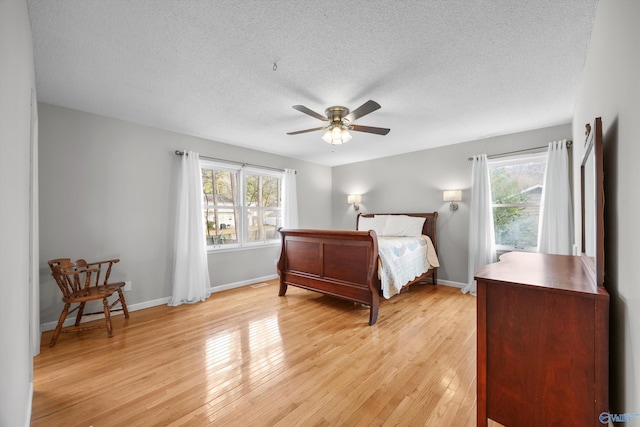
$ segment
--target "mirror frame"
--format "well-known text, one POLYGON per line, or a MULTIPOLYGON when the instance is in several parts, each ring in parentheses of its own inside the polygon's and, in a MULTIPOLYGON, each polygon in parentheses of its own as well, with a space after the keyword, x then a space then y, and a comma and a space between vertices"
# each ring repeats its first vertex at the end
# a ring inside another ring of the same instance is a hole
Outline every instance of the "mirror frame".
POLYGON ((595 119, 593 126, 587 124, 584 156, 581 165, 581 214, 582 230, 581 258, 586 267, 590 270, 597 286, 604 286, 604 185, 602 124, 601 117, 595 119), (585 209, 586 203, 595 203, 595 211, 594 209, 595 224, 591 225, 595 227, 595 257, 590 256, 585 253, 586 248, 585 229, 586 231, 585 216, 585 209), (591 178, 595 180, 594 184, 595 194, 595 201, 591 201, 585 200, 585 165, 592 154, 594 158, 595 177, 591 178))

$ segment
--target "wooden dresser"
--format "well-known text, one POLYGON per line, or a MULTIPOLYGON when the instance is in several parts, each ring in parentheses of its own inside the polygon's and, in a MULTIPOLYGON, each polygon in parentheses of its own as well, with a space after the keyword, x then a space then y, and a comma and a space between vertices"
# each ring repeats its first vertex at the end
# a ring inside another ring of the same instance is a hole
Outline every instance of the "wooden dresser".
POLYGON ((485 266, 476 271, 477 287, 477 426, 487 426, 487 417, 506 426, 522 427, 529 426, 603 426, 599 421, 600 414, 608 410, 608 341, 609 295, 603 287, 596 287, 593 275, 585 266, 580 257, 511 252, 502 256, 500 262, 485 266))

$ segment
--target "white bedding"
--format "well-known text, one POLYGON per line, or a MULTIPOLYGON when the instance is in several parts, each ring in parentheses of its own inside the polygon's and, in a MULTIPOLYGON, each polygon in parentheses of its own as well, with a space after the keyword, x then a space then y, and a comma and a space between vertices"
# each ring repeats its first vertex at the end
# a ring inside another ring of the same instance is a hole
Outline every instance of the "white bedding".
POLYGON ((379 266, 378 271, 384 298, 388 299, 399 293, 404 285, 428 271, 430 267, 439 267, 438 259, 432 241, 428 236, 423 235, 419 237, 388 237, 382 236, 378 237, 379 266))

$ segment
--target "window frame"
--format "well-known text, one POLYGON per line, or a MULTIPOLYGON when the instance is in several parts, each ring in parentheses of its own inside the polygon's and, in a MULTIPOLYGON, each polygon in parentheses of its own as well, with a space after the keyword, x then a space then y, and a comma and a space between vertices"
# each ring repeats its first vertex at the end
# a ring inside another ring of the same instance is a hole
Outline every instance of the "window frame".
MULTIPOLYGON (((491 159, 488 159, 487 163, 489 170, 489 178, 492 185, 491 178, 491 168, 496 166, 513 165, 525 163, 532 163, 538 161, 543 161, 546 174, 547 158, 547 151, 540 151, 540 152, 521 154, 510 156, 491 159)), ((492 193, 491 208, 493 213, 495 208, 521 207, 525 208, 538 207, 538 231, 540 224, 540 216, 542 212, 542 196, 539 203, 532 203, 528 202, 522 203, 494 203, 492 193)), ((499 254, 507 252, 537 252, 537 237, 536 240, 536 246, 502 245, 495 243, 495 249, 499 254)), ((541 186, 544 193, 544 174, 541 186)), ((491 215, 494 217, 494 229, 496 228, 495 219, 495 215, 491 215)))
MULTIPOLYGON (((283 195, 281 191, 277 207, 269 207, 267 208, 247 205, 246 200, 246 179, 247 175, 256 175, 269 177, 278 179, 280 189, 282 188, 284 177, 284 171, 241 164, 200 158, 200 170, 228 171, 236 173, 238 185, 237 192, 237 199, 239 204, 231 206, 218 206, 219 209, 238 209, 238 224, 235 224, 236 231, 237 243, 223 244, 210 244, 207 242, 206 248, 208 252, 216 252, 240 250, 271 246, 278 246, 280 243, 280 238, 255 241, 249 241, 248 225, 249 213, 250 209, 263 209, 273 211, 279 211, 280 222, 284 221, 283 199, 283 195)), ((205 232, 207 225, 207 219, 205 215, 206 206, 217 206, 203 204, 203 219, 205 223, 205 232)))
MULTIPOLYGON (((279 211, 280 224, 284 222, 283 195, 282 191, 284 176, 284 171, 263 168, 255 166, 243 166, 240 176, 242 180, 242 204, 244 225, 243 230, 244 235, 242 242, 246 242, 246 246, 280 245, 280 238, 278 237, 271 239, 256 241, 249 241, 248 236, 248 226, 249 210, 279 211), (279 195, 278 205, 276 207, 246 206, 246 175, 258 175, 278 179, 279 195)), ((276 231, 278 222, 276 220, 276 231)))

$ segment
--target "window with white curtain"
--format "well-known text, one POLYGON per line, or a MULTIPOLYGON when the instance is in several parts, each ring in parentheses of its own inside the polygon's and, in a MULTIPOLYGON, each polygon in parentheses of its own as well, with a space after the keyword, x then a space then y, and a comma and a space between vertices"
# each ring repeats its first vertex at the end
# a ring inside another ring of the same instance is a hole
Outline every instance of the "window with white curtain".
POLYGON ((283 172, 267 169, 201 159, 203 191, 203 205, 207 246, 211 250, 279 243, 278 228, 282 226, 282 188, 283 172))
POLYGON ((490 177, 496 248, 498 254, 510 251, 536 251, 540 214, 540 209, 547 155, 545 151, 540 153, 488 160, 489 173, 490 177))

